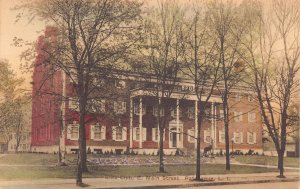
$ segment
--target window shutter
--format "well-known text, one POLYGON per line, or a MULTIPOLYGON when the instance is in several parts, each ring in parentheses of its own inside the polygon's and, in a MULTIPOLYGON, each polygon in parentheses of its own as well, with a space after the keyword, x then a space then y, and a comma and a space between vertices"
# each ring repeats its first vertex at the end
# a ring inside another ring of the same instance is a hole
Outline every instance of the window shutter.
POLYGON ((222 131, 219 131, 219 135, 218 139, 219 137, 219 142, 222 143, 223 143, 222 138, 222 131))
POLYGON ((106 127, 105 126, 101 126, 101 139, 104 140, 106 139, 106 127))
POLYGON ((112 126, 112 140, 116 140, 116 126, 112 126))
POLYGON ((242 121, 243 119, 243 112, 239 112, 239 121, 242 121))
POLYGON ((123 127, 122 132, 122 140, 125 140, 123 141, 127 140, 127 127, 123 127))
POLYGON ((71 125, 68 125, 67 130, 67 139, 71 139, 71 125))
POLYGON ((122 113, 126 113, 126 102, 122 102, 122 113))
POLYGON ((239 121, 238 112, 234 112, 234 118, 235 122, 238 122, 239 121))
POLYGON ((103 114, 105 111, 105 100, 101 100, 100 103, 100 110, 103 114))
POLYGON ((191 133, 191 129, 188 129, 187 133, 188 135, 188 142, 191 142, 191 136, 190 138, 191 133))
POLYGON ((173 108, 172 107, 171 113, 171 117, 176 117, 176 110, 173 108))
POLYGON ((95 127, 96 126, 92 125, 90 127, 90 139, 94 139, 94 131, 95 127))
POLYGON ((247 132, 247 143, 250 144, 250 134, 251 133, 247 132))
POLYGON ((188 140, 190 143, 194 143, 195 141, 193 137, 194 137, 195 133, 194 129, 188 129, 188 140))
POLYGON ((243 132, 240 132, 240 143, 243 143, 243 132))
POLYGON ((237 138, 237 133, 235 132, 233 133, 234 143, 238 143, 237 138))
POLYGON ((253 142, 254 144, 258 142, 256 140, 257 136, 256 138, 256 132, 253 132, 253 142))
POLYGON ((152 128, 152 141, 157 141, 156 138, 156 132, 157 128, 152 128))
POLYGON ((133 140, 136 140, 136 127, 134 127, 133 130, 133 140))
POLYGON ((143 138, 143 141, 146 141, 147 129, 146 128, 142 128, 143 133, 143 137, 142 135, 143 138))

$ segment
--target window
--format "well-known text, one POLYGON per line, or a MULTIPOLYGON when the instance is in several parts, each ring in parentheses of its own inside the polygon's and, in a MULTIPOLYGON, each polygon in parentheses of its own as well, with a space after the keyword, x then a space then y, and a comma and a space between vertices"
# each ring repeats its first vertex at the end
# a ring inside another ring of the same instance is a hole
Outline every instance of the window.
POLYGON ((106 127, 104 126, 99 125, 101 124, 97 124, 95 125, 91 125, 91 139, 96 140, 105 140, 106 136, 106 127))
POLYGON ((249 112, 248 115, 248 122, 256 122, 256 113, 254 112, 249 112))
POLYGON ((248 95, 248 100, 249 102, 253 102, 254 100, 253 96, 252 95, 248 95))
POLYGON ((237 102, 241 101, 241 95, 237 94, 235 96, 235 101, 237 102))
MULTIPOLYGON (((141 136, 140 128, 138 127, 134 127, 133 130, 133 140, 139 141, 141 136)), ((143 134, 142 138, 143 136, 143 141, 147 140, 146 139, 146 136, 147 132, 146 128, 142 128, 143 133, 141 134, 143 134)))
POLYGON ((122 140, 122 127, 117 127, 116 130, 116 140, 122 140))
POLYGON ((224 111, 220 109, 219 112, 219 117, 220 119, 224 119, 224 111))
POLYGON ((247 143, 250 144, 255 144, 256 142, 256 133, 254 132, 247 132, 247 143))
POLYGON ((117 101, 119 102, 114 102, 114 112, 117 114, 122 114, 126 113, 126 102, 122 101, 117 101))
POLYGON ((243 119, 243 112, 234 112, 234 118, 235 122, 241 122, 243 119))
POLYGON ((100 87, 105 85, 105 80, 100 78, 97 78, 95 75, 95 79, 94 77, 93 82, 94 86, 100 87))
POLYGON ((243 133, 241 132, 234 132, 233 135, 234 143, 239 144, 243 143, 243 133))
POLYGON ((71 140, 77 140, 79 137, 79 124, 76 124, 75 122, 72 124, 68 125, 67 134, 67 138, 71 140))
POLYGON ((115 80, 115 87, 121 89, 125 88, 126 84, 126 82, 122 80, 115 80))
MULTIPOLYGON (((172 108, 171 111, 171 117, 177 117, 177 107, 176 106, 172 108)), ((182 111, 179 107, 179 117, 182 117, 182 111)))
MULTIPOLYGON (((158 107, 157 106, 153 106, 153 114, 154 116, 158 116, 158 107)), ((161 107, 160 112, 160 116, 164 116, 164 109, 165 108, 161 107)))
MULTIPOLYGON (((135 115, 139 115, 140 111, 139 103, 135 103, 133 109, 134 107, 134 113, 135 115)), ((146 113, 146 109, 144 105, 142 108, 142 115, 145 115, 146 113)))
POLYGON ((74 97, 69 97, 69 109, 76 111, 79 111, 79 103, 78 98, 74 97))
POLYGON ((105 100, 98 100, 92 99, 88 104, 88 106, 89 112, 94 113, 104 113, 105 111, 105 100))
POLYGON ((225 143, 225 132, 223 131, 219 131, 219 142, 221 143, 225 143))
POLYGON ((187 115, 189 119, 195 119, 195 107, 188 107, 187 111, 187 115))
POLYGON ((211 143, 212 141, 211 135, 211 131, 209 130, 204 130, 204 142, 207 143, 211 143))
POLYGON ((188 132, 188 142, 193 143, 195 142, 195 137, 194 139, 195 135, 195 130, 193 129, 189 129, 188 132))
POLYGON ((127 127, 112 126, 112 139, 116 141, 122 141, 127 140, 127 127))
MULTIPOLYGON (((158 142, 159 140, 159 136, 160 138, 159 133, 159 129, 157 128, 152 128, 152 141, 158 142)), ((165 140, 165 128, 164 131, 163 140, 165 140)))

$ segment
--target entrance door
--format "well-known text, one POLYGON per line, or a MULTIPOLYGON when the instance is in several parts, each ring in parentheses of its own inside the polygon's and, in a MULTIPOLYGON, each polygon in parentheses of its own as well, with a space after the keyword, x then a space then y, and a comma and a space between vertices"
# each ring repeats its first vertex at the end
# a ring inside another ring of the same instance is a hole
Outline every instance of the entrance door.
POLYGON ((173 149, 174 148, 178 147, 177 146, 177 136, 176 129, 173 128, 172 130, 171 128, 170 137, 173 149))

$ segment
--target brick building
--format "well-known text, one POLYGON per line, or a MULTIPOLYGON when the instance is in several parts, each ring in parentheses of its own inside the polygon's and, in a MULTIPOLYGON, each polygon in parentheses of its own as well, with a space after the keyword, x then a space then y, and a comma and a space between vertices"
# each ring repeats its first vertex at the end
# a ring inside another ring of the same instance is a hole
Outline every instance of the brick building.
MULTIPOLYGON (((155 83, 152 79, 143 80, 140 74, 129 73, 123 74, 119 72, 118 77, 105 80, 105 85, 111 86, 119 94, 118 98, 111 99, 91 100, 88 112, 85 118, 86 122, 85 126, 87 147, 93 152, 115 151, 121 154, 128 148, 141 153, 156 153, 158 148, 159 132, 156 121, 157 111, 157 102, 152 92, 155 83)), ((32 127, 32 151, 53 152, 58 151, 60 132, 60 109, 63 109, 63 120, 66 130, 63 140, 68 153, 78 149, 79 118, 78 107, 78 102, 74 92, 74 82, 67 77, 62 77, 63 73, 58 71, 47 81, 43 80, 49 68, 42 65, 45 57, 39 50, 33 75, 32 127), (41 91, 53 91, 57 94, 65 93, 68 99, 61 104, 57 98, 49 92, 41 93, 41 91)), ((196 132, 197 118, 196 113, 202 106, 194 93, 194 86, 192 82, 182 78, 170 97, 166 102, 161 114, 169 119, 164 135, 164 146, 166 154, 174 153, 178 148, 187 153, 195 151, 196 146, 194 137, 196 132)), ((229 135, 231 140, 230 149, 246 152, 250 149, 262 153, 262 126, 260 113, 252 96, 244 89, 238 89, 230 96, 231 116, 229 135)), ((206 111, 211 115, 204 122, 201 132, 201 148, 212 145, 214 152, 225 151, 225 145, 224 128, 222 119, 221 96, 215 93, 210 99, 210 105, 206 111)), ((55 36, 55 28, 48 27, 45 33, 45 37, 55 36)), ((39 46, 43 47, 43 36, 39 40, 39 46)))

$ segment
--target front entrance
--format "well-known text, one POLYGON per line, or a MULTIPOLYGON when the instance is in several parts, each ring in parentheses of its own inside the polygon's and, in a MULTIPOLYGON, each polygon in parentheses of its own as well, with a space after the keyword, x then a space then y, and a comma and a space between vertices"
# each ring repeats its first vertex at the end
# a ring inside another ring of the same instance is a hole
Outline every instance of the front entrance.
POLYGON ((172 146, 170 147, 175 148, 177 147, 177 137, 176 128, 172 128, 170 131, 170 138, 171 144, 172 146))
POLYGON ((169 122, 169 148, 182 148, 183 146, 183 124, 180 120, 178 124, 178 125, 177 125, 176 120, 173 120, 169 122), (178 132, 177 130, 177 126, 178 126, 178 132))

